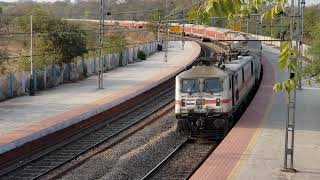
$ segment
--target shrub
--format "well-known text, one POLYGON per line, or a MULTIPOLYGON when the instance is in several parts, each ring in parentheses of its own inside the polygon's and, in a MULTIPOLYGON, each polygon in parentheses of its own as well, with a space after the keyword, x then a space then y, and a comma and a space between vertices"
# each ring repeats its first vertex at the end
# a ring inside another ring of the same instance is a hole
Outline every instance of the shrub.
POLYGON ((146 60, 146 54, 142 51, 138 51, 138 54, 137 55, 140 60, 146 60))

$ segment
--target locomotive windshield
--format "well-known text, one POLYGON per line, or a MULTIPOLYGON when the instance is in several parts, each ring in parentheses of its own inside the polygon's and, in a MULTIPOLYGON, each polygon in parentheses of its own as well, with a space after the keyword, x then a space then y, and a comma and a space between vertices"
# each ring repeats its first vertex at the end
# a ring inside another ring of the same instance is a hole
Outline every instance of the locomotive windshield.
POLYGON ((190 93, 199 92, 199 85, 198 80, 192 79, 186 79, 182 81, 182 92, 186 93, 190 93))
POLYGON ((207 92, 214 93, 221 92, 223 89, 221 83, 219 79, 208 79, 204 81, 204 91, 207 92))

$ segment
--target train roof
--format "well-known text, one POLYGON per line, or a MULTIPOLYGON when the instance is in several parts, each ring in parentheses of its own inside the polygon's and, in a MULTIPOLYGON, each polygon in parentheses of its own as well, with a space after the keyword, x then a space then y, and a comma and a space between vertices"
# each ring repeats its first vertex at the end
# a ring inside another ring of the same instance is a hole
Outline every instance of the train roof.
POLYGON ((232 71, 236 71, 247 63, 252 59, 252 56, 238 56, 238 59, 236 60, 232 60, 232 61, 225 64, 224 64, 226 68, 227 69, 228 69, 232 71))
POLYGON ((195 66, 190 69, 179 74, 177 77, 182 78, 188 79, 189 78, 201 78, 224 77, 228 76, 229 72, 227 71, 225 71, 215 66, 195 66))

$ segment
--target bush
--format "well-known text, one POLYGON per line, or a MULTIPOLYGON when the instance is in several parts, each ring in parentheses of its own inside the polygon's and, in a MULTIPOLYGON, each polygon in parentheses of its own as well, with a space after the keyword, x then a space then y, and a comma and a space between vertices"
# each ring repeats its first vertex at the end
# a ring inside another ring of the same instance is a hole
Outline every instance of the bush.
MULTIPOLYGON (((60 18, 55 17, 46 12, 45 10, 39 7, 35 7, 31 12, 33 16, 33 31, 36 33, 41 33, 41 36, 34 36, 34 54, 39 54, 34 59, 35 68, 41 68, 51 64, 59 64, 68 63, 72 62, 75 57, 80 56, 87 52, 86 45, 86 33, 81 30, 79 25, 65 21, 60 18)), ((15 24, 18 30, 22 32, 30 32, 30 19, 29 15, 30 14, 15 18, 15 24)))
POLYGON ((140 60, 146 60, 146 54, 142 51, 138 51, 138 54, 137 55, 140 60))

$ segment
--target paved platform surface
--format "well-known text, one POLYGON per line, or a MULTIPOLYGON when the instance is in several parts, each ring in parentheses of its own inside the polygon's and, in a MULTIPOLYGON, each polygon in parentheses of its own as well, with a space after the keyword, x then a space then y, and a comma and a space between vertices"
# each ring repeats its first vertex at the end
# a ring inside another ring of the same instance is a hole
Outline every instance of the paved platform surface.
POLYGON ((320 90, 316 88, 306 88, 297 92, 296 132, 294 168, 299 171, 296 173, 286 173, 281 171, 284 165, 284 149, 285 121, 287 117, 286 97, 285 93, 275 94, 271 89, 271 85, 276 81, 280 81, 285 79, 289 76, 287 72, 279 72, 277 66, 278 50, 268 47, 264 47, 264 78, 260 88, 255 98, 235 127, 213 153, 190 179, 212 179, 216 180, 225 179, 250 180, 262 179, 268 180, 272 179, 281 180, 299 180, 303 179, 314 180, 320 179, 320 103, 320 90))
POLYGON ((86 119, 99 113, 115 106, 159 84, 172 77, 197 58, 200 52, 200 46, 194 42, 186 42, 185 50, 181 50, 181 42, 169 42, 168 62, 164 62, 164 52, 157 53, 149 57, 146 61, 130 64, 126 67, 122 67, 104 74, 104 90, 97 90, 97 76, 92 76, 85 80, 70 84, 61 85, 52 89, 38 92, 35 97, 26 96, 14 98, 0 103, 0 154, 28 142, 86 119))

